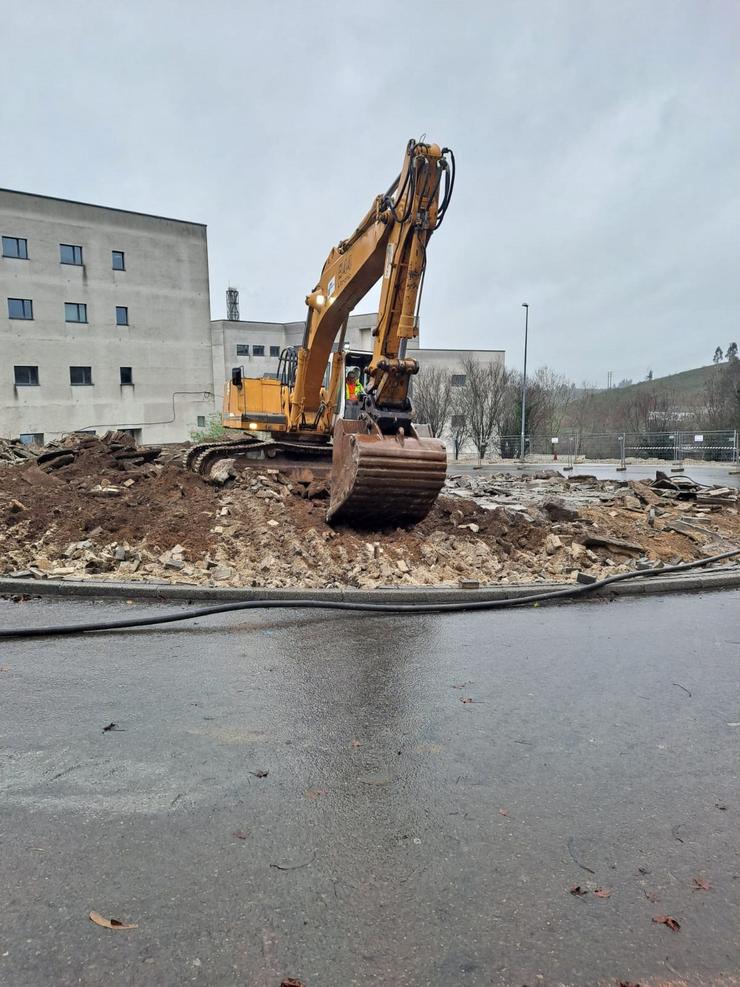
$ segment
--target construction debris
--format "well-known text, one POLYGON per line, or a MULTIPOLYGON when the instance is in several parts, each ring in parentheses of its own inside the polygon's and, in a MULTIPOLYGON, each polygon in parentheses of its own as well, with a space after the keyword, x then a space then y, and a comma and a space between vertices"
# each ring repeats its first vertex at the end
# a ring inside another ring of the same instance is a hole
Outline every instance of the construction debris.
POLYGON ((299 467, 276 470, 263 461, 230 464, 222 479, 207 478, 183 469, 175 455, 165 462, 158 449, 138 447, 128 435, 113 433, 100 438, 78 435, 0 471, 0 575, 43 579, 157 581, 196 585, 268 587, 372 587, 414 585, 465 586, 550 581, 567 582, 713 554, 740 542, 736 489, 693 486, 687 501, 688 487, 673 476, 651 484, 539 473, 534 476, 465 474, 450 478, 429 516, 415 526, 366 530, 326 524, 329 479, 318 470, 299 467))

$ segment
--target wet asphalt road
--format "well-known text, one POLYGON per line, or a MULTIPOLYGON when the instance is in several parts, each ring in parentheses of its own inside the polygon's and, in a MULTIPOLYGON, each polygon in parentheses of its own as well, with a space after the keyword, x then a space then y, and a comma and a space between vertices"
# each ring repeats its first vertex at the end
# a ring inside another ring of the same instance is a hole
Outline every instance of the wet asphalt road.
MULTIPOLYGON (((5 643, 0 648, 0 985, 190 985, 277 987, 289 975, 312 987, 435 985, 570 985, 732 982, 740 967, 737 943, 738 815, 737 770, 740 592, 653 598, 483 614, 394 618, 306 613, 231 615, 129 634, 5 643), (100 930, 86 918, 90 910, 139 924, 132 932, 100 930), (573 884, 612 891, 608 899, 568 894, 573 884), (679 933, 651 921, 661 912, 679 920, 679 933), (694 877, 709 881, 710 891, 691 890, 694 877)), ((0 622, 71 621, 147 608, 142 605, 0 601, 0 622)))
MULTIPOLYGON (((559 471, 563 476, 590 474, 600 479, 635 480, 653 480, 658 469, 670 475, 672 463, 644 465, 628 465, 626 471, 618 471, 615 463, 579 463, 574 466, 572 471, 564 471, 562 466, 567 465, 567 461, 536 463, 526 466, 521 471, 517 466, 516 461, 511 460, 484 465, 479 468, 475 464, 467 463, 461 464, 449 459, 447 474, 472 473, 494 474, 505 472, 524 475, 529 475, 545 470, 559 471)), ((687 462, 684 467, 684 474, 703 484, 733 487, 740 487, 740 475, 733 464, 707 466, 702 464, 687 462)))

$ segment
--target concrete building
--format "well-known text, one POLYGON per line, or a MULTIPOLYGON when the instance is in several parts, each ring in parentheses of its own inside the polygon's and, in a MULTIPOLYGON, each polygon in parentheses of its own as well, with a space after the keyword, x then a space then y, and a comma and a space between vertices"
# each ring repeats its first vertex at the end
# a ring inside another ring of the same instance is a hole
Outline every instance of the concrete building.
MULTIPOLYGON (((223 360, 221 367, 222 384, 216 384, 217 406, 221 406, 223 395, 223 382, 230 378, 232 367, 242 366, 246 376, 270 376, 276 374, 280 352, 284 348, 302 344, 305 326, 303 322, 280 323, 216 320, 212 324, 212 340, 215 360, 220 352, 223 360)), ((473 350, 425 348, 420 346, 418 339, 409 341, 407 355, 417 360, 422 367, 434 366, 450 370, 462 385, 461 359, 472 357, 480 362, 504 363, 504 350, 473 350)), ((377 322, 377 313, 350 315, 345 341, 351 350, 372 351, 374 340, 371 333, 377 322)), ((218 374, 214 362, 214 378, 218 374)))
MULTIPOLYGON (((204 225, 9 190, 0 190, 0 435, 44 442, 74 430, 126 429, 143 442, 182 441, 214 411, 214 364, 209 330, 210 316, 206 229, 204 225)), ((222 387, 220 364, 217 385, 222 387)))

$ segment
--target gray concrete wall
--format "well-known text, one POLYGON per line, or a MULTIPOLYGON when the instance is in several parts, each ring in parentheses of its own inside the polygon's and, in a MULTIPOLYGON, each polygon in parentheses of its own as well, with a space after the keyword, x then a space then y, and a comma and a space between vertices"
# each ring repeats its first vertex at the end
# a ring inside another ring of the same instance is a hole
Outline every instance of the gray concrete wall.
POLYGON ((99 432, 114 428, 140 428, 143 442, 183 441, 200 416, 206 417, 215 411, 206 232, 202 225, 0 189, 0 234, 28 240, 28 260, 0 257, 0 435, 17 436, 21 433, 43 433, 47 441, 73 429, 93 428, 99 432), (7 297, 30 298, 33 302, 33 321, 8 319, 7 297), (14 365, 30 365, 39 367, 39 386, 14 386, 14 365), (88 324, 65 323, 64 302, 86 303, 88 324), (60 264, 60 243, 82 246, 83 266, 60 264), (69 366, 92 366, 92 386, 71 386, 69 366), (112 250, 124 251, 126 271, 112 270, 112 250), (127 306, 129 325, 116 325, 116 306, 127 306), (134 385, 120 384, 120 367, 132 367, 134 385))

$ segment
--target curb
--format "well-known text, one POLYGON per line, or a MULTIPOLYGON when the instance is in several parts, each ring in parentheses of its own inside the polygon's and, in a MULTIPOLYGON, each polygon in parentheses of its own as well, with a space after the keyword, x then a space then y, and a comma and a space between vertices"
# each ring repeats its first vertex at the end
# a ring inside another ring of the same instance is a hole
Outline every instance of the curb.
MULTIPOLYGON (((211 601, 216 602, 259 600, 318 600, 352 602, 397 603, 430 603, 484 601, 522 598, 533 593, 572 588, 576 584, 542 583, 486 586, 476 589, 420 587, 365 590, 345 589, 285 589, 221 587, 210 587, 168 583, 71 581, 0 578, 0 598, 20 594, 49 597, 106 600, 129 600, 163 602, 211 601)), ((740 588, 740 565, 722 571, 694 572, 669 576, 654 576, 618 582, 589 594, 584 594, 584 598, 601 599, 613 596, 634 596, 740 588)))

